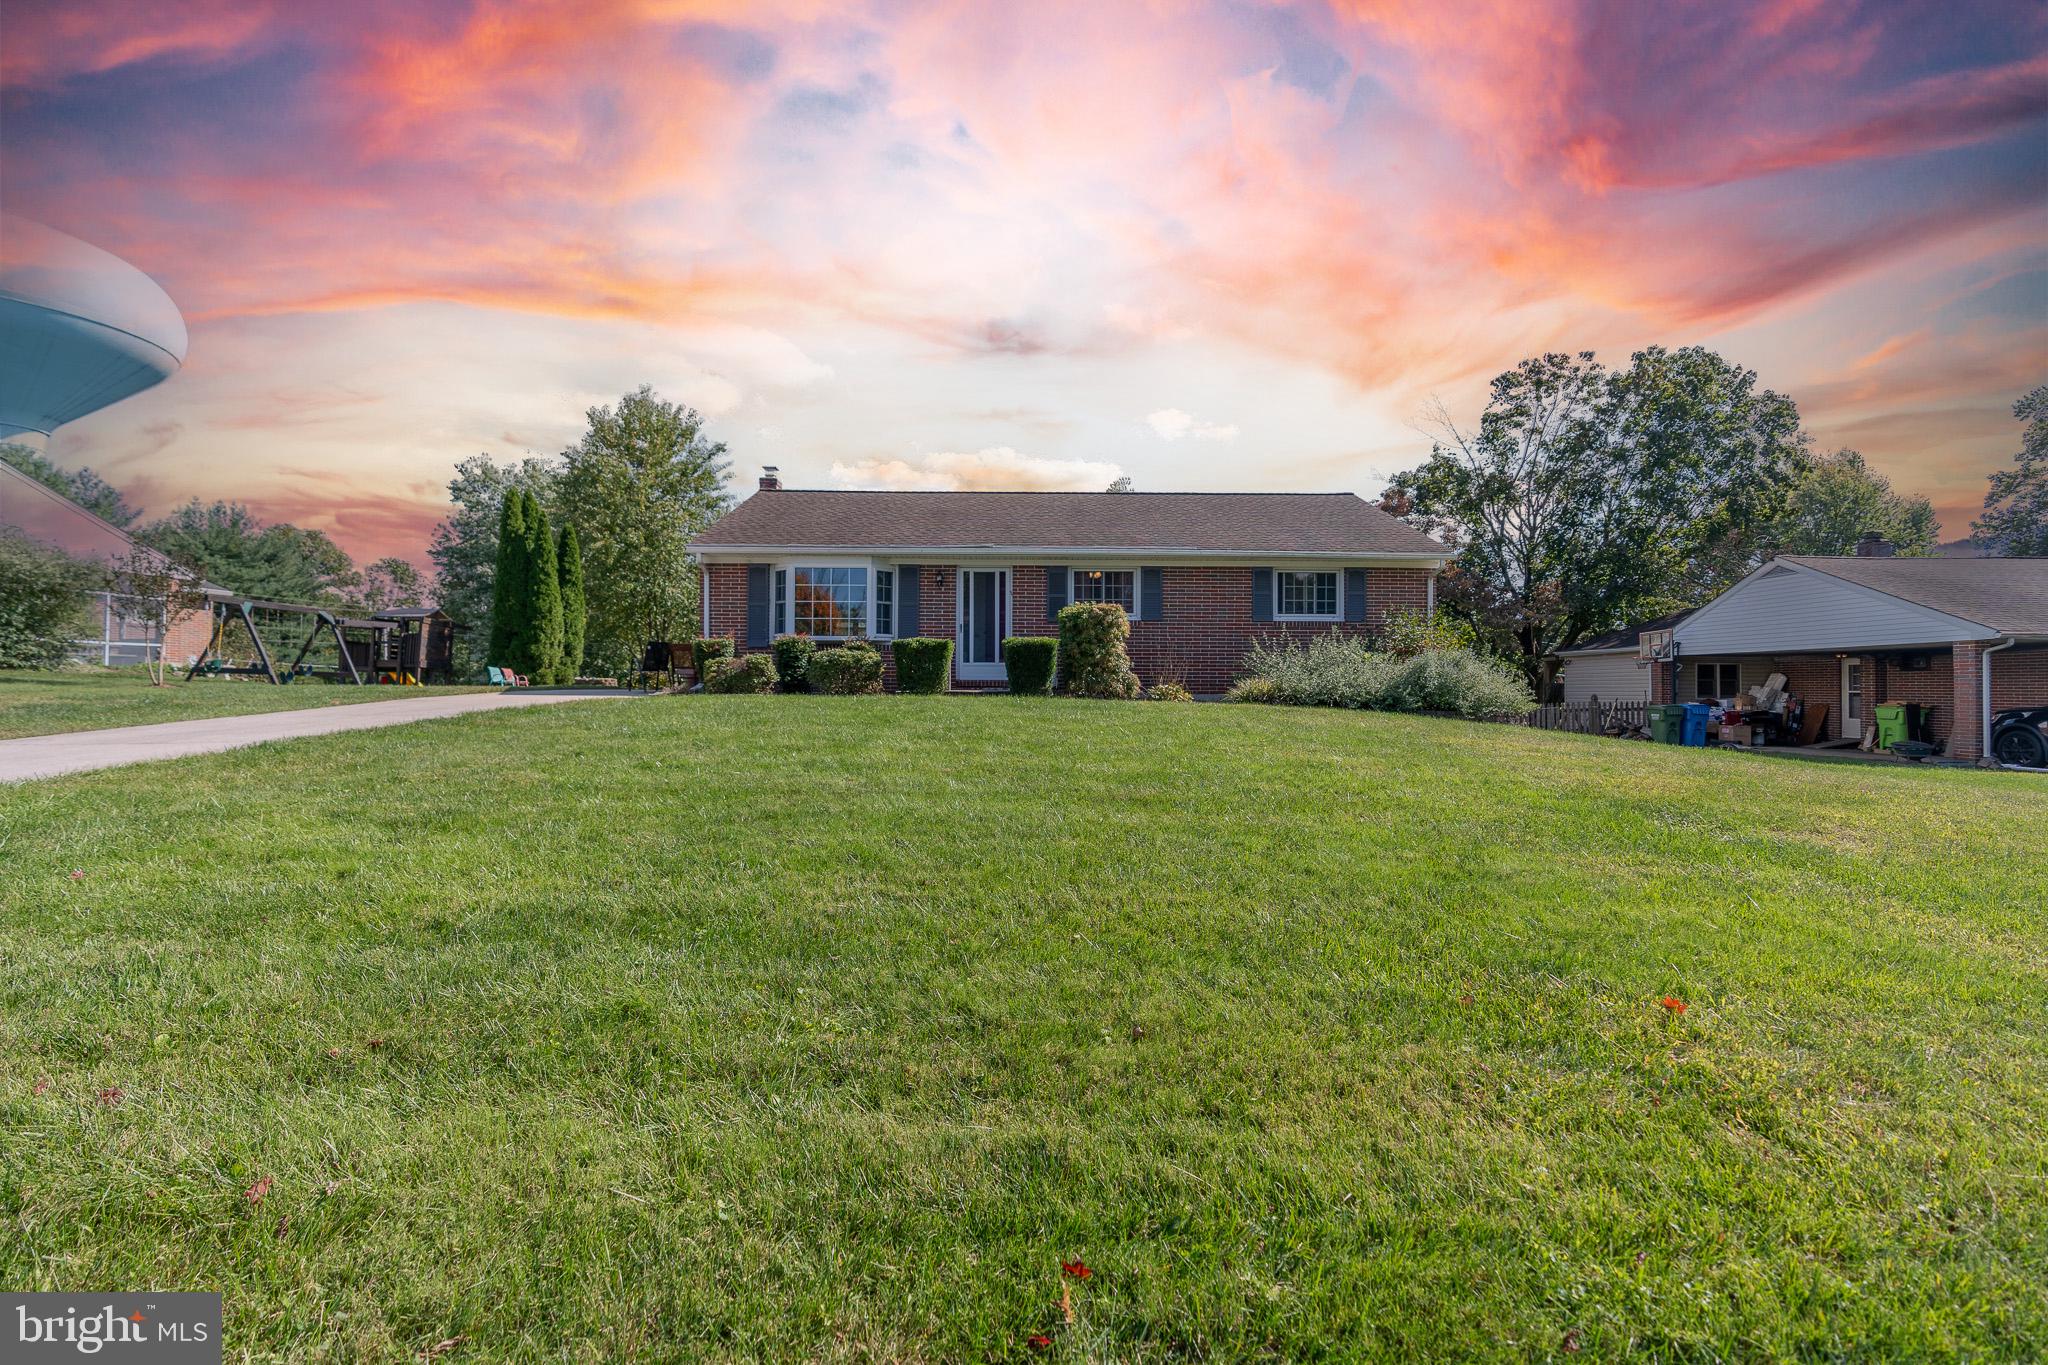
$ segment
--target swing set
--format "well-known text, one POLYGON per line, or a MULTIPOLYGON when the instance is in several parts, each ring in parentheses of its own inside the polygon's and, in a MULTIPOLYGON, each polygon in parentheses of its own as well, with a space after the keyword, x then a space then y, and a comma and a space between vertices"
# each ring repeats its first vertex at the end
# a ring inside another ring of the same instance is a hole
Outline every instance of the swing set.
POLYGON ((323 607, 270 601, 216 599, 212 607, 213 624, 207 645, 185 676, 187 681, 199 675, 263 677, 276 686, 307 676, 327 676, 366 686, 374 679, 418 685, 417 675, 381 662, 389 653, 386 637, 398 626, 391 621, 344 618, 323 607), (311 623, 292 665, 280 672, 259 630, 256 617, 258 611, 311 623), (230 627, 240 624, 253 648, 253 663, 236 663, 227 653, 230 627), (323 634, 331 636, 338 661, 333 669, 317 668, 305 661, 323 634))

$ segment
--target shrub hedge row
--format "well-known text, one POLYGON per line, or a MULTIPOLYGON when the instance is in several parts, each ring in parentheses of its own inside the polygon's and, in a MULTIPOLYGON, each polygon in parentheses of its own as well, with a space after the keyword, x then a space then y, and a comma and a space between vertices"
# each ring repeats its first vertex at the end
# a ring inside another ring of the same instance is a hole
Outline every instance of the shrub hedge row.
POLYGON ((704 638, 700 637, 692 641, 692 658, 699 680, 707 679, 709 665, 713 659, 735 657, 735 640, 731 637, 704 638))
POLYGON ((781 681, 781 689, 786 692, 800 693, 811 691, 807 676, 807 665, 817 651, 813 638, 802 634, 787 634, 776 637, 771 644, 771 650, 781 681))
POLYGON ((1060 640, 1050 637, 1011 637, 1005 639, 1002 645, 1010 692, 1014 695, 1050 696, 1054 685, 1060 640))
POLYGON ((882 691, 882 661, 880 655, 870 644, 849 642, 845 647, 823 649, 811 655, 808 664, 811 690, 830 695, 875 695, 882 691))
POLYGON ((955 643, 950 639, 922 637, 897 638, 893 646, 899 692, 918 694, 935 694, 945 691, 949 681, 955 643))
POLYGON ((716 656, 710 660, 704 675, 704 685, 707 692, 729 694, 755 694, 771 692, 777 684, 778 675, 773 659, 766 653, 754 653, 737 658, 716 656))

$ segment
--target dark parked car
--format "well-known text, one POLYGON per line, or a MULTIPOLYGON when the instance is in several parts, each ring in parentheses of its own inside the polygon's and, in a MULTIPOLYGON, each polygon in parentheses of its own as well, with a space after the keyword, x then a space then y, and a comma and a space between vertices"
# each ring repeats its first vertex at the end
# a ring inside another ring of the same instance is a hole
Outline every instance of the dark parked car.
POLYGON ((2004 710, 1994 714, 1991 735, 1991 751, 2001 763, 2033 767, 2048 767, 2048 706, 2004 710))

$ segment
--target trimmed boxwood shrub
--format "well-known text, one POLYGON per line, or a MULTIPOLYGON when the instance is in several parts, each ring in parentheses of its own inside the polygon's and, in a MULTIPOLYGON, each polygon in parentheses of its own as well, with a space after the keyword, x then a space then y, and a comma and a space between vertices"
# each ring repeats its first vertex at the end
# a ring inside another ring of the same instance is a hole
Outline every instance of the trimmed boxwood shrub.
POLYGON ((954 648, 954 640, 925 637, 906 637, 894 641, 893 653, 896 664, 898 690, 905 693, 934 694, 945 691, 948 685, 954 648))
POLYGON ((806 670, 809 661, 816 653, 816 644, 807 634, 788 634, 775 637, 770 648, 780 679, 781 689, 786 692, 799 693, 810 691, 806 670))
POLYGON ((1051 695, 1060 641, 1051 637, 1011 637, 1003 640, 1002 645, 1010 692, 1014 695, 1051 695))
POLYGON ((1126 646, 1129 634, 1128 618, 1120 604, 1095 602, 1070 604, 1059 612, 1059 667, 1062 686, 1072 696, 1106 699, 1135 699, 1141 692, 1139 680, 1131 669, 1126 646))
POLYGON ((850 642, 845 647, 818 650, 808 661, 812 690, 829 695, 859 695, 876 694, 882 692, 882 661, 879 653, 871 644, 850 642))
POLYGON ((691 647, 693 664, 700 681, 708 678, 708 666, 713 659, 735 657, 735 640, 731 637, 700 638, 693 639, 691 647))
POLYGON ((754 653, 737 658, 717 657, 710 660, 705 677, 706 692, 732 694, 755 694, 771 692, 779 679, 772 657, 766 653, 754 653))

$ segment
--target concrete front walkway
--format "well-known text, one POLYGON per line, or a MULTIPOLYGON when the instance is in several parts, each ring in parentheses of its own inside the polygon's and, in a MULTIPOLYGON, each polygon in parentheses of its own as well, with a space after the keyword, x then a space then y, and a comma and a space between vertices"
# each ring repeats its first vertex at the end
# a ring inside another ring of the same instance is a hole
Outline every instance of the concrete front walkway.
POLYGON ((431 696, 29 737, 0 741, 0 782, 19 781, 122 765, 220 751, 270 741, 382 727, 471 713, 584 700, 633 698, 647 695, 616 688, 534 692, 474 693, 441 697, 431 696))

